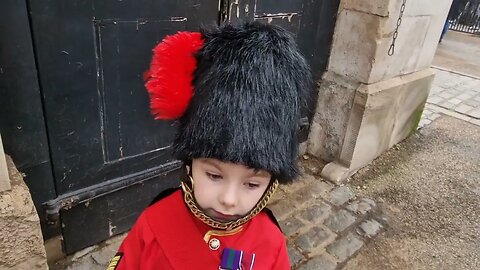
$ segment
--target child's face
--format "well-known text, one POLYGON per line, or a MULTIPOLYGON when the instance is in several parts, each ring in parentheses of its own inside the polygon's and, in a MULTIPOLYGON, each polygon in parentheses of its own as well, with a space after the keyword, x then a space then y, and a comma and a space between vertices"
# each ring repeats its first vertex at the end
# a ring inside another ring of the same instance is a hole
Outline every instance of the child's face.
POLYGON ((216 159, 201 158, 192 160, 192 178, 194 179, 193 188, 196 201, 206 214, 212 218, 221 221, 230 221, 235 220, 247 214, 256 204, 261 198, 270 183, 271 175, 269 172, 261 170, 257 171, 242 165, 224 162, 216 159))

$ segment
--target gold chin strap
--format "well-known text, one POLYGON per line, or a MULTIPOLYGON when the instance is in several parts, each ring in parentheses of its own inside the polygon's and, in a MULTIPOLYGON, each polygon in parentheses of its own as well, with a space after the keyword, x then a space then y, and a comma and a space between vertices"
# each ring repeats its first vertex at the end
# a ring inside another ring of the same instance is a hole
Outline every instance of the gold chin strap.
POLYGON ((188 186, 184 181, 181 184, 183 190, 185 202, 194 216, 209 226, 213 228, 224 230, 231 230, 236 228, 244 224, 259 213, 267 204, 275 192, 279 184, 278 180, 274 180, 274 182, 268 187, 263 196, 253 209, 245 216, 233 221, 223 222, 215 220, 203 213, 197 205, 193 195, 192 188, 188 186))

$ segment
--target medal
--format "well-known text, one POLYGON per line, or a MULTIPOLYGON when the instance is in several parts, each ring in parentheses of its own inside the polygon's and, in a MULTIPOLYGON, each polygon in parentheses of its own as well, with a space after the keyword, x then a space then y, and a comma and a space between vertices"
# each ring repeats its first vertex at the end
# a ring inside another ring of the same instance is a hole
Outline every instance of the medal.
POLYGON ((228 248, 225 248, 222 253, 221 263, 219 269, 222 270, 249 270, 253 269, 255 258, 255 254, 251 254, 241 251, 228 248))

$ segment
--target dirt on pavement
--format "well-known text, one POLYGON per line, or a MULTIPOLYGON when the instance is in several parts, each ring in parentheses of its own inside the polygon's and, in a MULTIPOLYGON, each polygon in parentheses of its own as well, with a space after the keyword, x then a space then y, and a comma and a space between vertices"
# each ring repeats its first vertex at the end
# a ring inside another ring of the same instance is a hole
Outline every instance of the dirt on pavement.
POLYGON ((444 116, 440 118, 386 153, 352 177, 348 185, 356 189, 358 195, 371 198, 378 203, 379 219, 385 226, 385 231, 370 241, 343 269, 349 270, 358 269, 381 270, 401 269, 480 269, 480 127, 452 118, 444 116))

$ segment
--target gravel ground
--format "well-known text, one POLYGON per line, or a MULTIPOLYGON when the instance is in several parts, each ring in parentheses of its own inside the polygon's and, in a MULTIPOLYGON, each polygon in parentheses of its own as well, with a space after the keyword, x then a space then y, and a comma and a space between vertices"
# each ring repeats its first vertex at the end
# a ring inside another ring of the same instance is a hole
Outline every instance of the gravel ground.
POLYGON ((385 232, 370 241, 343 269, 383 269, 480 269, 480 127, 452 118, 444 117, 438 119, 380 157, 367 167, 361 170, 350 180, 349 185, 356 190, 359 195, 369 197, 378 203, 378 214, 386 228, 385 232))

